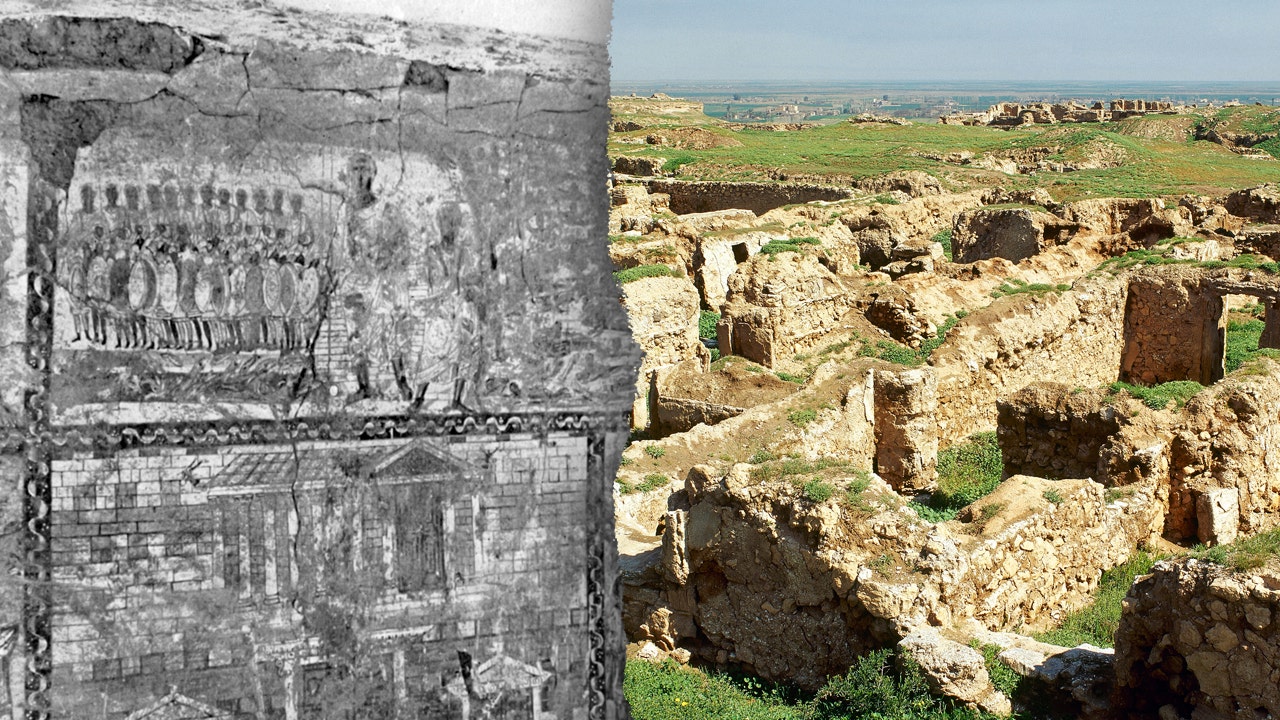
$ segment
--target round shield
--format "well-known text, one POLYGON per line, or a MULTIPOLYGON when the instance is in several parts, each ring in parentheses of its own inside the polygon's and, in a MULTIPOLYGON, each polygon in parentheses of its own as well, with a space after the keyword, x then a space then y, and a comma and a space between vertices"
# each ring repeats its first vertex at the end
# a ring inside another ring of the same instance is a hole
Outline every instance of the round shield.
POLYGON ((135 311, 141 311, 152 306, 156 299, 156 269, 151 260, 146 255, 140 255, 135 260, 132 266, 128 282, 128 292, 129 306, 135 311))

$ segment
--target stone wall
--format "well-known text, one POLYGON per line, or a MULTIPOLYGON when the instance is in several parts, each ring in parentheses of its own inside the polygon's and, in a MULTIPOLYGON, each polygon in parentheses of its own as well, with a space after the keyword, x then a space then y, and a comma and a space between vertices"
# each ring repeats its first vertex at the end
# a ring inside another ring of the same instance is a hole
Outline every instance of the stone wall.
POLYGON ((655 277, 636 280, 622 285, 623 303, 631 320, 632 334, 645 354, 640 368, 632 414, 632 425, 638 428, 648 427, 650 420, 650 397, 651 374, 655 371, 707 354, 698 337, 699 296, 688 278, 655 277))
POLYGON ((717 330, 718 345, 723 355, 738 355, 771 368, 776 361, 811 349, 854 306, 854 298, 838 277, 825 268, 814 256, 798 253, 782 253, 775 256, 755 256, 729 278, 729 292, 717 330))
POLYGON ((280 10, 260 4, 72 0, 58 4, 13 2, 0 11, 0 97, 0 256, 0 348, 2 450, 12 472, 1 509, 21 508, 19 551, 2 576, 24 575, 20 619, 6 603, 0 624, 19 628, 7 668, 15 693, 0 713, 29 718, 193 716, 230 719, 388 717, 621 717, 621 650, 610 483, 622 447, 639 358, 609 272, 604 201, 607 55, 603 46, 473 29, 280 10))
POLYGON ((1047 212, 1024 208, 993 208, 967 211, 957 216, 952 240, 955 262, 966 263, 1000 257, 1016 263, 1040 253, 1047 247, 1066 242, 1079 227, 1047 212))
POLYGON ((1136 273, 1130 283, 1128 301, 1124 311, 1125 347, 1119 377, 1123 380, 1149 385, 1178 380, 1194 380, 1207 385, 1219 380, 1224 374, 1226 315, 1221 293, 1203 282, 1198 274, 1170 273, 1136 273))
POLYGON ((1051 378, 1073 386, 1094 387, 1114 381, 1118 375, 1123 344, 1123 311, 1127 294, 1127 280, 1101 275, 1079 281, 1072 291, 1017 295, 997 301, 987 308, 970 315, 953 329, 946 344, 935 352, 931 362, 938 373, 939 437, 943 448, 976 432, 996 429, 997 402, 1032 383, 1051 378))
POLYGON ((1102 403, 1106 391, 1094 388, 1086 389, 1053 382, 1039 382, 1031 385, 998 402, 997 431, 1006 475, 1023 474, 1049 478, 1091 478, 1102 482, 1106 476, 1101 464, 1103 448, 1119 430, 1116 406, 1102 403))
POLYGON ((1122 716, 1131 718, 1166 717, 1226 718, 1241 720, 1280 716, 1280 570, 1273 559, 1269 566, 1244 573, 1202 561, 1188 560, 1158 562, 1151 574, 1138 580, 1128 592, 1116 637, 1116 691, 1113 703, 1122 716))
POLYGON ((1018 475, 978 505, 996 504, 995 513, 978 511, 968 527, 958 522, 930 525, 895 503, 884 483, 873 479, 856 504, 842 503, 843 482, 835 478, 836 497, 816 503, 789 482, 759 482, 751 478, 750 466, 740 464, 724 474, 696 467, 685 484, 690 509, 668 512, 661 561, 644 574, 626 579, 624 621, 631 640, 650 640, 667 649, 683 646, 707 662, 741 667, 761 677, 819 688, 829 675, 842 673, 863 652, 892 644, 918 627, 956 625, 969 618, 990 630, 1045 627, 1090 601, 1102 571, 1127 560, 1137 543, 1149 539, 1159 524, 1159 507, 1146 487, 1123 502, 1105 503, 1103 486, 1084 480, 1056 482, 1018 475), (1045 497, 1053 489, 1059 503, 1045 497))
POLYGON ((938 441, 936 421, 937 403, 937 379, 931 368, 922 368, 900 371, 877 370, 874 375, 876 454, 876 472, 899 492, 932 489, 936 484, 936 464, 938 441))
POLYGON ((853 198, 855 194, 854 190, 822 185, 769 183, 702 181, 654 180, 647 183, 651 192, 669 194, 671 211, 681 215, 685 214, 728 209, 744 209, 753 211, 758 215, 782 206, 821 200, 832 201, 853 198))

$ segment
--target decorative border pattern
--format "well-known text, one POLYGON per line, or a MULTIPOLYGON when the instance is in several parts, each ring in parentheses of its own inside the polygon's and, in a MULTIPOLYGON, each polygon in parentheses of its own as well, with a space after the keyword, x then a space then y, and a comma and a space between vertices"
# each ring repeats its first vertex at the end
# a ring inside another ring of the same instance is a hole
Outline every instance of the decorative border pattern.
MULTIPOLYGON (((25 688, 27 720, 49 720, 51 713, 53 570, 49 515, 52 504, 52 457, 71 452, 115 453, 121 450, 152 447, 207 447, 231 444, 275 443, 302 440, 364 440, 417 436, 506 435, 566 432, 588 436, 590 473, 600 487, 588 493, 588 513, 602 502, 603 482, 605 433, 627 428, 625 416, 606 413, 553 411, 484 414, 410 415, 381 417, 199 422, 109 426, 101 425, 55 426, 51 421, 49 402, 53 340, 53 301, 55 272, 54 241, 57 230, 58 205, 49 184, 34 174, 28 188, 28 288, 25 360, 40 379, 25 395, 25 427, 0 435, 0 452, 21 453, 27 458, 23 491, 24 563, 23 636, 26 648, 25 688)), ((612 608, 607 577, 610 526, 589 529, 586 564, 588 623, 587 717, 593 720, 612 720, 619 715, 617 699, 610 697, 615 669, 610 659, 608 611, 612 608)))
POLYGON ((52 248, 57 225, 57 205, 54 195, 43 181, 33 177, 28 187, 27 264, 29 269, 25 360, 38 376, 38 383, 24 393, 26 436, 23 443, 26 459, 26 473, 23 496, 24 550, 23 632, 27 652, 24 685, 26 693, 26 713, 28 720, 48 720, 51 706, 50 679, 52 672, 51 624, 53 607, 52 571, 53 567, 49 516, 52 505, 52 482, 49 444, 45 442, 50 428, 49 399, 53 329, 53 302, 55 267, 52 248))

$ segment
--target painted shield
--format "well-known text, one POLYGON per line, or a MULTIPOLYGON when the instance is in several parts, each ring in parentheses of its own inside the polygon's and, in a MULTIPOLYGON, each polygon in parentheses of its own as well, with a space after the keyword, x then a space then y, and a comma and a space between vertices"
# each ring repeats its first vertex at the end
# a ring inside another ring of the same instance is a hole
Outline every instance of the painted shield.
POLYGON ((244 289, 243 302, 245 312, 251 315, 261 315, 266 309, 264 293, 264 275, 261 265, 254 264, 246 268, 244 278, 244 289))
POLYGON ((95 255, 90 261, 87 272, 87 289, 89 297, 96 300, 107 300, 110 296, 110 263, 103 255, 95 255))
POLYGON ((171 257, 167 255, 162 255, 155 260, 157 296, 157 304, 167 314, 171 315, 175 313, 178 307, 178 271, 171 257))
POLYGON ((129 305, 136 313, 151 307, 156 302, 157 279, 156 269, 151 259, 145 255, 139 255, 132 265, 128 282, 128 295, 129 305))
POLYGON ((197 306, 202 313, 208 315, 221 315, 225 312, 227 304, 226 277, 221 264, 214 260, 206 258, 198 271, 195 296, 197 306))
POLYGON ((261 264, 262 290, 263 303, 269 315, 281 315, 280 308, 281 286, 279 267, 275 262, 268 261, 261 264))
POLYGON ((301 272, 296 291, 296 297, 294 308, 294 315, 307 315, 313 313, 316 309, 319 294, 320 282, 320 275, 315 267, 307 267, 301 272))
POLYGON ((298 283, 296 267, 291 263, 286 263, 279 266, 278 270, 279 282, 279 308, 277 315, 287 315, 291 314, 296 300, 298 283))

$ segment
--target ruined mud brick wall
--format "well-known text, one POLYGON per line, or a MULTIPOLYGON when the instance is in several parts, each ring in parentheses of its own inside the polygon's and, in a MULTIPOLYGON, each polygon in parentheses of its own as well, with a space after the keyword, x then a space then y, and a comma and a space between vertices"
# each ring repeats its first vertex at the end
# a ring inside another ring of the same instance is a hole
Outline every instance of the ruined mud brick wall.
POLYGON ((991 630, 1049 626, 1065 614, 1090 602, 1102 571, 1125 561, 1159 527, 1160 507, 1147 485, 1122 502, 1106 504, 1102 485, 1087 481, 1053 481, 1019 476, 1008 481, 986 501, 1001 505, 978 529, 955 522, 930 526, 910 511, 886 505, 856 512, 836 499, 815 504, 789 483, 752 481, 749 466, 738 465, 719 478, 710 467, 695 468, 685 485, 690 508, 667 513, 661 562, 647 576, 626 578, 624 621, 631 639, 649 639, 660 647, 685 647, 706 661, 737 666, 766 679, 785 679, 805 687, 820 687, 829 675, 843 673, 863 652, 893 644, 917 627, 951 625, 971 618, 991 630), (1043 496, 1050 488, 1059 491, 1062 503, 1052 503, 1043 496))
POLYGON ((785 205, 804 203, 820 200, 832 201, 852 198, 856 193, 852 190, 820 185, 804 184, 776 184, 741 182, 654 180, 646 183, 651 193, 667 193, 670 197, 670 209, 678 215, 729 209, 744 209, 753 211, 758 215, 785 205))
POLYGON ((1190 560, 1160 562, 1130 589, 1116 636, 1116 689, 1113 704, 1123 717, 1153 717, 1169 705, 1181 717, 1218 717, 1238 720, 1280 716, 1280 571, 1275 562, 1251 572, 1240 572, 1204 561, 1190 560))
POLYGON ((1103 483, 1106 473, 1100 466, 1103 446, 1119 431, 1116 407, 1102 402, 1103 392, 1093 388, 1086 390, 1059 383, 1045 382, 1031 385, 998 403, 997 430, 1006 475, 1022 474, 1050 478, 1090 478, 1103 483))
POLYGON ((1280 222, 1280 187, 1272 183, 1237 191, 1228 195, 1223 201, 1226 208, 1232 215, 1248 218, 1256 222, 1269 223, 1275 223, 1280 222))
POLYGON ((782 253, 772 256, 756 256, 729 278, 730 291, 717 330, 718 345, 723 355, 738 355, 771 368, 776 360, 809 350, 853 307, 854 300, 836 276, 820 264, 817 258, 796 253, 782 253))
POLYGON ((1226 319, 1222 295, 1217 289, 1203 283, 1198 275, 1183 275, 1175 273, 1143 273, 1134 276, 1130 284, 1128 301, 1124 311, 1125 343, 1120 379, 1145 385, 1152 385, 1175 380, 1194 380, 1209 386, 1225 373, 1224 362, 1226 319))
POLYGON ((1040 253, 1048 246, 1062 244, 1078 229, 1073 223, 1068 223, 1049 213, 1021 208, 1005 209, 979 209, 962 213, 955 221, 953 241, 956 262, 967 263, 990 258, 1004 258, 1016 263, 1040 253))
POLYGON ((23 582, 0 589, 1 623, 18 626, 2 714, 29 718, 196 714, 209 718, 452 717, 619 718, 622 638, 615 591, 611 482, 622 446, 639 357, 608 271, 604 201, 607 58, 602 46, 462 28, 312 14, 260 4, 72 1, 57 6, 13 1, 0 10, 0 254, 0 370, 7 380, 0 401, 9 484, 0 512, 13 523, 23 582))
POLYGON ((623 303, 631 320, 632 333, 645 354, 639 371, 632 413, 632 426, 639 428, 647 428, 652 420, 651 414, 653 373, 708 353, 699 340, 699 297, 692 283, 685 277, 644 278, 622 285, 623 303))
POLYGON ((965 319, 949 335, 948 343, 935 352, 932 361, 938 375, 938 422, 940 443, 944 448, 976 432, 996 429, 997 402, 1032 383, 1051 378, 1073 386, 1094 387, 1116 381, 1123 343, 1123 310, 1127 293, 1127 281, 1102 275, 1080 281, 1073 291, 1020 295, 998 301, 989 308, 965 319))
POLYGON ((937 379, 931 367, 899 371, 877 370, 874 374, 874 388, 876 455, 875 471, 897 491, 929 490, 936 486, 936 466, 938 439, 936 420, 937 406, 937 379))
MULTIPOLYGON (((1193 397, 1177 420, 1178 424, 1167 429, 1167 444, 1160 448, 1166 459, 1162 465, 1168 468, 1168 511, 1165 528, 1166 536, 1176 540, 1198 538, 1206 542, 1218 541, 1203 524, 1198 507, 1207 494, 1216 490, 1228 490, 1234 495, 1233 519, 1242 535, 1251 535, 1280 524, 1280 475, 1274 455, 1274 443, 1280 442, 1280 384, 1269 374, 1247 374, 1227 379, 1193 397)), ((1133 451, 1132 442, 1117 448, 1122 452, 1133 451)), ((1280 368, 1268 362, 1271 374, 1280 368)))

